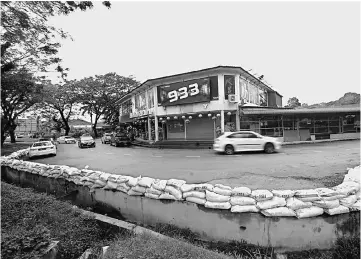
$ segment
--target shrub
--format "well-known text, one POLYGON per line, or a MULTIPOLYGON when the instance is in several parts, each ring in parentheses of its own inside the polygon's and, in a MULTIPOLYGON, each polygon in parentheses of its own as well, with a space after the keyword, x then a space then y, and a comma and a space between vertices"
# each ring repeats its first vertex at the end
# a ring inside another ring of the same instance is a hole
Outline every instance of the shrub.
POLYGON ((30 249, 36 258, 39 249, 52 240, 60 241, 58 251, 58 258, 78 258, 86 249, 105 245, 118 234, 125 232, 117 227, 103 223, 83 215, 78 209, 74 209, 70 203, 56 200, 53 196, 34 192, 30 189, 25 189, 1 182, 1 202, 2 206, 1 215, 1 223, 2 227, 1 238, 1 258, 27 258, 30 249))

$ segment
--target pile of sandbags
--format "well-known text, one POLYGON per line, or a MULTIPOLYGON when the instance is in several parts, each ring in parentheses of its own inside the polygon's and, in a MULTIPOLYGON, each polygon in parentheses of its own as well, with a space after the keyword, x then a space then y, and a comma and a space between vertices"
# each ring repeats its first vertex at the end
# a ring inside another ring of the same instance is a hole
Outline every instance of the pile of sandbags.
POLYGON ((173 179, 169 179, 168 181, 167 179, 166 185, 164 189, 162 194, 159 195, 159 199, 176 200, 182 200, 183 198, 181 187, 187 182, 183 180, 173 179))
POLYGON ((236 187, 232 189, 230 202, 232 206, 231 211, 232 212, 236 213, 251 212, 259 212, 259 208, 256 205, 257 202, 255 198, 251 197, 250 197, 252 193, 251 189, 247 187, 236 187))
MULTIPOLYGON (((184 199, 189 202, 192 202, 197 204, 204 205, 206 202, 206 194, 205 192, 207 189, 205 189, 197 188, 197 191, 196 188, 196 187, 200 187, 196 184, 183 184, 181 187, 182 195, 183 199, 184 199)), ((213 190, 213 186, 208 186, 209 187, 207 188, 211 190, 213 190)))
POLYGON ((208 208, 219 209, 230 209, 232 205, 231 205, 230 201, 232 192, 232 188, 231 187, 219 184, 216 184, 213 188, 209 188, 205 190, 206 198, 206 203, 203 205, 208 208))

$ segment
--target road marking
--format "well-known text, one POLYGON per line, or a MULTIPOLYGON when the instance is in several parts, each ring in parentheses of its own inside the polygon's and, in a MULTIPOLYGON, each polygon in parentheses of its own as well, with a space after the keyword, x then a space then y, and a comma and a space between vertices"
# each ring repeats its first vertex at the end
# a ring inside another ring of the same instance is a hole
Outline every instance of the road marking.
POLYGON ((199 158, 201 156, 185 156, 188 158, 199 158))
POLYGON ((131 156, 131 154, 124 154, 124 156, 131 156))
POLYGON ((152 155, 154 156, 151 157, 159 157, 157 158, 163 157, 158 155, 156 156, 152 155))
POLYGON ((320 153, 324 151, 320 151, 314 150, 313 152, 320 153))
POLYGON ((106 153, 104 154, 111 155, 115 153, 113 153, 106 153))

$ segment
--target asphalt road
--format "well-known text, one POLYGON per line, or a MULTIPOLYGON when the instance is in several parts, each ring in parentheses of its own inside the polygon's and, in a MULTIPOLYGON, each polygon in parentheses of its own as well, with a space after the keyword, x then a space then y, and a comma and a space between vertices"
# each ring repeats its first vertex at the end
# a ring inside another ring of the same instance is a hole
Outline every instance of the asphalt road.
POLYGON ((114 147, 97 142, 97 148, 79 149, 77 144, 59 144, 57 157, 46 157, 37 159, 35 161, 48 164, 67 165, 82 168, 88 165, 90 169, 111 173, 136 176, 140 175, 163 179, 177 178, 185 180, 189 183, 198 183, 203 182, 227 184, 231 186, 247 186, 251 188, 284 189, 313 188, 317 187, 332 186, 340 183, 348 168, 354 167, 360 164, 360 140, 324 143, 284 146, 280 152, 268 155, 261 152, 253 153, 243 153, 232 156, 217 154, 210 150, 170 150, 152 149, 137 147, 114 147))

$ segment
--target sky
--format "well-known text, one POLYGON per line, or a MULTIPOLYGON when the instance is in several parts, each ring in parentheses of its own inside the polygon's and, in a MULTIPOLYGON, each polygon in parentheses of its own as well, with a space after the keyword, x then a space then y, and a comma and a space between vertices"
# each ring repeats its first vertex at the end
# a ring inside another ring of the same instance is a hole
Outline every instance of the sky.
POLYGON ((63 61, 64 67, 70 68, 68 79, 76 79, 113 72, 123 76, 132 75, 139 81, 221 65, 240 66, 258 75, 264 75, 264 79, 283 96, 283 105, 287 103, 288 98, 295 96, 303 103, 311 104, 336 100, 348 92, 360 93, 360 2, 166 2, 133 2, 111 1, 112 5, 111 10, 96 2, 93 9, 85 12, 78 11, 67 16, 52 17, 50 23, 66 31, 73 37, 74 41, 64 40, 59 54, 63 61))

